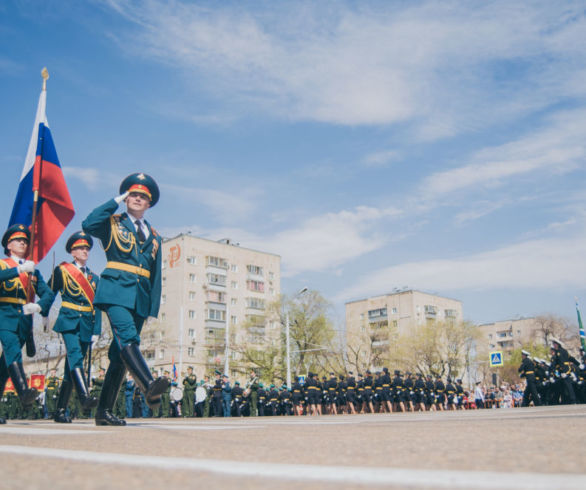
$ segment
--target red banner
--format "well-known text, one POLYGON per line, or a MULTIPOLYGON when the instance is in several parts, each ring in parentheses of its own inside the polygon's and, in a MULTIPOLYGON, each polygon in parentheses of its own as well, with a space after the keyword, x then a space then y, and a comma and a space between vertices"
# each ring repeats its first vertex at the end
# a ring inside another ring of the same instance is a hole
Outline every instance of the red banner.
POLYGON ((45 376, 41 374, 32 374, 29 381, 30 386, 28 387, 36 389, 39 391, 44 391, 45 387, 45 376))
POLYGON ((8 379, 5 386, 5 392, 10 392, 14 393, 15 391, 13 383, 10 377, 8 379))

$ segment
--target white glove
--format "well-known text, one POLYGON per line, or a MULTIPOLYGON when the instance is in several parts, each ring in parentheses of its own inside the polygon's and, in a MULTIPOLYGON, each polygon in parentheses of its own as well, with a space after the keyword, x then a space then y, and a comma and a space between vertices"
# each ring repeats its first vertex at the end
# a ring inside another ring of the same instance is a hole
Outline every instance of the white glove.
POLYGON ((91 344, 93 344, 98 341, 99 337, 98 335, 92 335, 91 340, 91 344))
POLYGON ((22 264, 17 266, 18 272, 21 273, 34 273, 35 269, 35 264, 33 261, 27 260, 22 264))
POLYGON ((26 315, 31 315, 35 313, 39 313, 41 312, 41 308, 38 304, 34 303, 28 303, 24 305, 23 306, 23 313, 26 315))
POLYGON ((128 197, 129 193, 128 191, 124 193, 113 199, 115 200, 117 204, 119 204, 125 200, 128 197))
POLYGON ((584 370, 585 368, 585 366, 582 362, 579 366, 580 370, 584 370))
POLYGON ((567 373, 562 373, 561 376, 564 380, 567 376, 567 373))
POLYGON ((550 377, 550 381, 551 383, 555 383, 555 381, 554 377, 550 377))

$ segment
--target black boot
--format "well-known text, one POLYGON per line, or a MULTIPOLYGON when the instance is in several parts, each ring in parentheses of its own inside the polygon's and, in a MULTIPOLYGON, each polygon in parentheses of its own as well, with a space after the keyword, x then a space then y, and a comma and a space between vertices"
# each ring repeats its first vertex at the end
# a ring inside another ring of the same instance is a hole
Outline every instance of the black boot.
POLYGON ((74 384, 83 410, 92 409, 98 405, 98 401, 94 396, 90 396, 86 381, 85 376, 81 368, 74 368, 70 373, 74 384))
POLYGON ((96 425, 101 426, 105 425, 118 426, 126 426, 126 421, 113 415, 112 411, 126 373, 126 370, 123 365, 114 366, 111 362, 106 373, 96 413, 95 420, 96 425))
POLYGON ((169 385, 169 381, 164 377, 153 379, 151 372, 142 355, 137 344, 127 344, 121 351, 121 357, 126 367, 133 377, 136 383, 145 396, 147 405, 152 408, 156 408, 161 402, 161 396, 167 389, 169 385))
POLYGON ((66 415, 66 410, 69 402, 72 389, 72 384, 71 380, 64 380, 61 385, 58 398, 56 411, 54 417, 54 421, 58 423, 71 423, 72 421, 70 417, 66 415))
POLYGON ((28 388, 26 377, 23 366, 20 362, 13 362, 8 368, 9 373, 14 385, 16 391, 23 407, 29 407, 34 402, 38 395, 37 389, 28 388))

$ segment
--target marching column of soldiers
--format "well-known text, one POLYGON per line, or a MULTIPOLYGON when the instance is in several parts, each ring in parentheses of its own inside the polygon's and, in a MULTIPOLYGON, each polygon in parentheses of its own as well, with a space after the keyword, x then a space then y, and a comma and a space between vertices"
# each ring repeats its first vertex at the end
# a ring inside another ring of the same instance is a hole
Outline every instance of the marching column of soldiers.
MULTIPOLYGON (((125 426, 125 416, 225 416, 308 415, 463 409, 466 395, 461 381, 417 374, 395 370, 392 379, 387 367, 376 373, 331 375, 329 379, 310 372, 306 379, 300 378, 290 387, 273 383, 265 387, 253 370, 243 389, 237 380, 232 386, 228 375, 217 371, 215 384, 208 379, 198 382, 190 367, 181 388, 165 373, 161 376, 151 372, 140 350, 140 334, 145 323, 158 316, 161 296, 161 237, 144 217, 147 210, 158 203, 160 195, 156 182, 148 175, 138 172, 125 178, 118 189, 121 194, 93 210, 83 222, 81 230, 70 235, 65 248, 73 260, 57 265, 47 285, 30 256, 31 231, 22 224, 13 224, 1 237, 6 258, 0 260, 0 342, 3 350, 0 363, 0 424, 17 417, 49 417, 58 423, 70 423, 73 417, 92 417, 97 425, 125 426), (33 387, 29 387, 23 365, 22 348, 26 345, 27 356, 33 357, 36 351, 33 335, 33 315, 40 314, 46 327, 48 314, 57 294, 61 296, 59 315, 53 327, 61 336, 66 348, 65 370, 60 384, 53 371, 47 379, 45 392, 41 394, 33 387), (85 360, 91 368, 91 348, 96 337, 100 335, 102 312, 108 316, 113 339, 108 352, 109 365, 90 383, 91 373, 84 370, 85 360), (108 262, 100 277, 88 267, 89 254, 93 246, 92 236, 101 242, 108 262), (15 390, 4 393, 9 377, 15 390), (126 205, 126 212, 116 212, 122 202, 126 205)), ((582 350, 580 361, 570 355, 560 339, 553 339, 550 362, 532 356, 525 350, 519 372, 526 382, 522 405, 586 403, 586 361, 582 350)))
MULTIPOLYGON (((138 386, 131 384, 129 403, 130 411, 126 408, 124 393, 128 384, 123 386, 114 414, 121 419, 132 417, 220 417, 382 413, 465 409, 468 396, 460 379, 426 376, 395 370, 392 378, 388 369, 384 368, 373 376, 368 370, 365 377, 360 374, 355 378, 353 372, 337 376, 333 373, 320 379, 315 373, 309 373, 307 379, 297 378, 290 389, 285 385, 263 384, 253 370, 243 389, 237 380, 231 388, 228 376, 216 371, 216 381, 212 383, 207 375, 199 383, 190 365, 182 382, 184 388, 171 397, 172 386, 177 389, 178 382, 170 382, 159 406, 149 410, 138 386)), ((518 372, 526 382, 522 405, 552 405, 578 403, 586 403, 586 358, 582 350, 579 360, 570 355, 560 340, 553 339, 551 362, 531 356, 529 352, 522 350, 522 362, 518 372)), ((60 393, 60 381, 53 371, 46 381, 44 408, 37 402, 30 408, 24 409, 15 393, 6 393, 0 405, 0 416, 7 418, 42 418, 44 412, 53 418, 61 416, 56 393, 60 393)), ((66 418, 95 416, 95 407, 90 415, 77 397, 72 398, 66 408, 66 418)), ((104 381, 105 371, 101 369, 93 379, 90 395, 98 400, 104 381)), ((170 372, 166 370, 162 377, 169 380, 170 372)))

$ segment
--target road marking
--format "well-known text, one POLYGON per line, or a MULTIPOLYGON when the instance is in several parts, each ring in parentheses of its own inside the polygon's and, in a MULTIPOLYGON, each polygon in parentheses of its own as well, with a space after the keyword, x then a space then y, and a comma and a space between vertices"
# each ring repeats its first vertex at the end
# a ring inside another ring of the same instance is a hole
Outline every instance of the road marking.
POLYGON ((234 477, 251 477, 312 482, 410 486, 414 487, 423 486, 429 488, 461 488, 482 489, 509 488, 517 490, 551 490, 551 488, 566 490, 582 489, 586 488, 586 474, 509 473, 439 470, 327 466, 245 462, 237 461, 197 459, 122 454, 21 446, 0 445, 0 453, 33 457, 40 457, 93 463, 140 467, 203 472, 234 477))
POLYGON ((127 427, 133 428, 146 429, 175 430, 203 430, 201 431, 210 430, 247 430, 251 429, 264 428, 264 426, 254 425, 196 425, 174 424, 156 424, 150 423, 146 424, 140 423, 130 423, 127 427))
POLYGON ((106 432, 88 429, 87 430, 75 429, 46 429, 27 427, 16 427, 13 426, 9 427, 0 427, 0 436, 3 434, 30 435, 40 435, 44 436, 63 435, 68 435, 105 434, 106 432))

